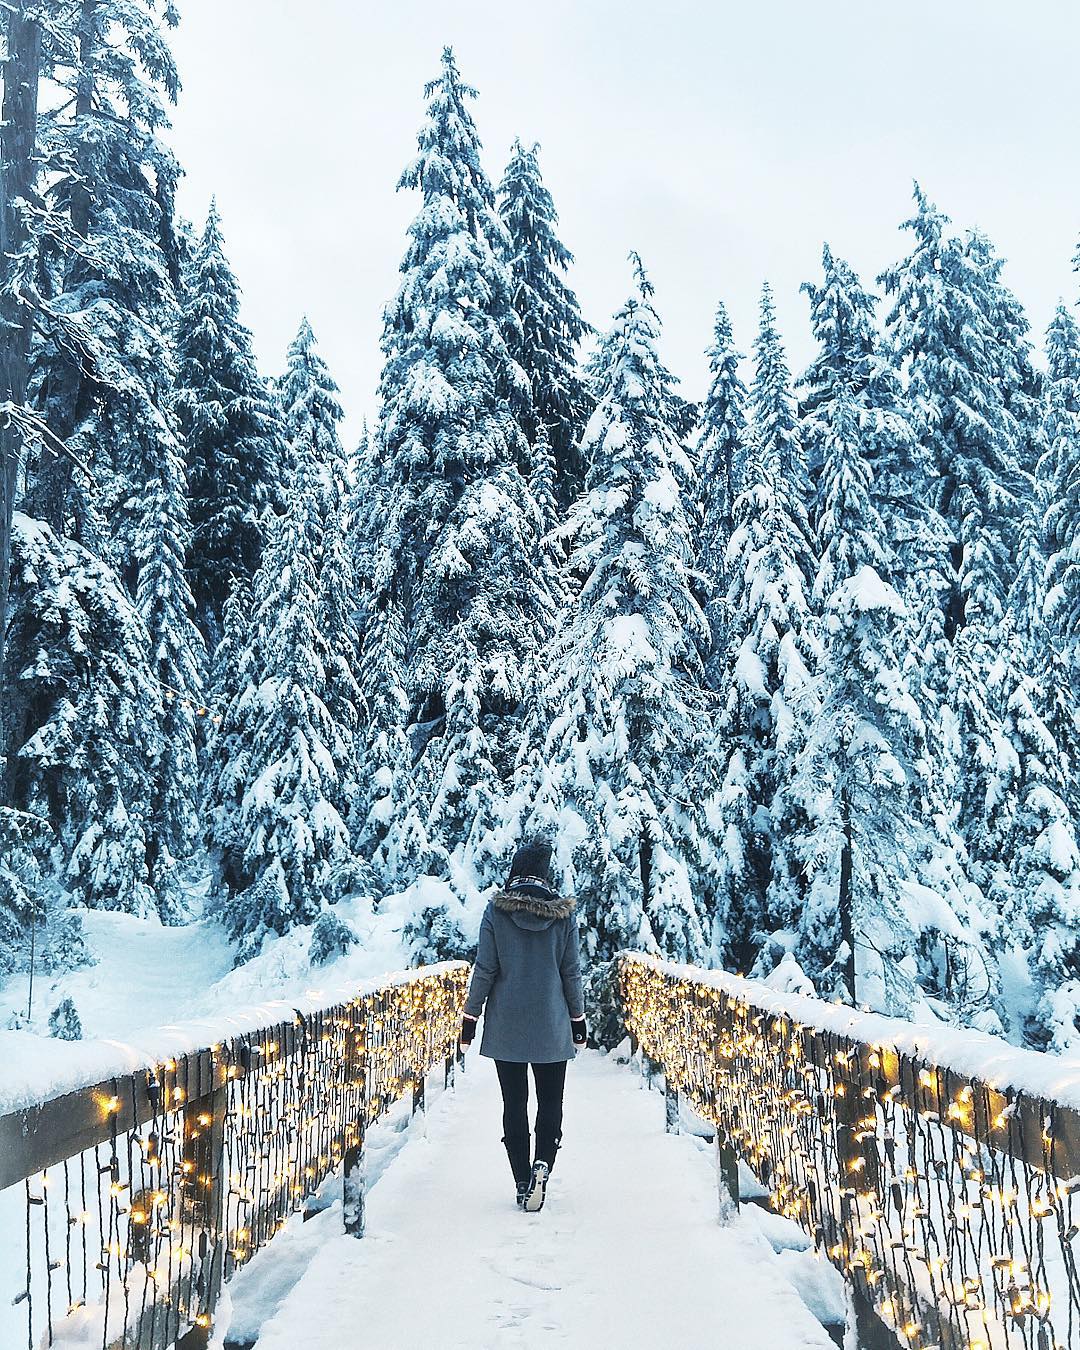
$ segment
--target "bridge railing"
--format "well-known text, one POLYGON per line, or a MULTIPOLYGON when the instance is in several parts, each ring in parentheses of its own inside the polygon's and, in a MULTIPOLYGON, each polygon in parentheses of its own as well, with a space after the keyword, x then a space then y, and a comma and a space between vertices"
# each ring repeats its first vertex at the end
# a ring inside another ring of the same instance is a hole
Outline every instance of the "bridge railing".
POLYGON ((451 1082, 469 965, 450 962, 402 974, 335 1005, 290 1018, 0 1116, 0 1191, 9 1253, 21 1236, 25 1246, 25 1281, 14 1300, 26 1350, 75 1340, 117 1350, 194 1350, 207 1344, 222 1283, 272 1237, 337 1168, 343 1172, 345 1229, 359 1236, 364 1231, 364 1132, 394 1101, 411 1092, 413 1111, 422 1106, 425 1077, 441 1060, 451 1082), (10 1231, 17 1210, 25 1212, 22 1233, 10 1231))
POLYGON ((665 963, 637 953, 620 953, 616 968, 625 1026, 643 1052, 665 1074, 670 1122, 677 1118, 677 1094, 684 1094, 696 1112, 715 1126, 721 1205, 738 1203, 738 1159, 746 1163, 769 1194, 770 1207, 799 1223, 848 1280, 867 1337, 863 1342, 951 1350, 1062 1350, 1080 1345, 1080 1281, 1075 1254, 1080 1232, 1080 1111, 1080 1067, 966 1031, 918 1026, 766 988, 732 975, 665 963))

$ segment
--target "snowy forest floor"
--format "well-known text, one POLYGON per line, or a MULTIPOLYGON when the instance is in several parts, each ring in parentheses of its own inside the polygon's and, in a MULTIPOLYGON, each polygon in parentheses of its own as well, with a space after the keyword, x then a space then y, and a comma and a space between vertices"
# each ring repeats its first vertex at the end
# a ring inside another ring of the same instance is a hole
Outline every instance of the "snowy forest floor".
MULTIPOLYGON (((25 1024, 29 980, 24 968, 0 984, 0 1106, 45 1097, 89 1081, 114 1059, 117 1042, 154 1056, 162 1028, 184 1025, 200 1044, 214 1040, 233 1016, 275 1001, 293 1001, 323 994, 327 1004, 354 991, 359 984, 411 964, 401 931, 418 897, 440 901, 444 884, 425 879, 409 892, 383 898, 376 911, 370 898, 359 897, 341 901, 334 910, 356 935, 357 943, 348 952, 318 967, 310 960, 311 927, 299 927, 283 937, 270 939, 258 957, 234 968, 234 948, 219 923, 198 918, 176 927, 118 912, 78 909, 92 965, 35 975, 31 1021, 25 1024), (49 1014, 64 998, 72 999, 80 1019, 84 1040, 74 1043, 50 1037, 49 1014)), ((278 1020, 282 1011, 268 1008, 262 1022, 278 1020)))
POLYGON ((563 1140, 543 1211, 532 1216, 517 1212, 501 1135, 501 1106, 494 1064, 472 1052, 455 1091, 432 1093, 426 1115, 413 1118, 389 1166, 384 1161, 385 1127, 371 1163, 378 1182, 369 1186, 366 1238, 344 1236, 338 1198, 306 1224, 297 1219, 233 1281, 217 1344, 257 1345, 258 1350, 335 1350, 362 1341, 394 1350, 425 1344, 445 1350, 531 1350, 535 1347, 678 1346, 682 1350, 789 1350, 834 1345, 814 1313, 834 1317, 843 1310, 838 1276, 811 1254, 795 1226, 749 1205, 729 1228, 718 1225, 711 1146, 691 1135, 665 1135, 663 1101, 626 1066, 591 1050, 580 1055, 568 1071, 563 1140))

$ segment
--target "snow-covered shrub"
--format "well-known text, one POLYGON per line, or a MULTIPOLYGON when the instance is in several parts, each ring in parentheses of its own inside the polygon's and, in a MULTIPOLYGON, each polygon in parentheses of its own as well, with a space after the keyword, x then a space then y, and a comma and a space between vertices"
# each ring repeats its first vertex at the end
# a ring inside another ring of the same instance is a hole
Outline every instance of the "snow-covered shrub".
POLYGON ((330 909, 321 913, 314 923, 309 948, 309 958, 313 965, 320 966, 346 954, 358 941, 357 934, 330 909))
POLYGON ((40 873, 31 845, 34 841, 48 833, 46 822, 39 817, 0 807, 0 978, 17 968, 29 925, 35 915, 40 916, 42 904, 39 893, 40 873))
POLYGON ((82 919, 78 912, 70 911, 60 907, 50 911, 38 968, 49 973, 68 972, 87 966, 96 964, 96 959, 87 947, 82 919))
POLYGON ((68 996, 52 1010, 48 1020, 50 1035, 58 1039, 70 1041, 81 1040, 83 1035, 82 1023, 73 1000, 68 996))
POLYGON ((418 965, 446 960, 471 959, 475 953, 476 941, 468 938, 457 918, 439 906, 426 905, 403 926, 402 935, 414 964, 418 965))
POLYGON ((617 971, 617 960, 596 963, 584 972, 584 982, 585 1010, 590 1039, 602 1048, 611 1050, 622 1040, 625 1034, 616 979, 617 971))

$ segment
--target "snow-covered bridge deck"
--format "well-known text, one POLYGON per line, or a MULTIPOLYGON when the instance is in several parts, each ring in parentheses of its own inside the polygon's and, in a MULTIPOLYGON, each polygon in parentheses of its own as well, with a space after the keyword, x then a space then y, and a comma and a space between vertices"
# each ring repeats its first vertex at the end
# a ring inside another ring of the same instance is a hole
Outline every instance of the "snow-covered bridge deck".
MULTIPOLYGON (((563 1141, 542 1212, 523 1215, 514 1206, 512 1177, 501 1145, 501 1108, 494 1063, 472 1056, 455 1090, 433 1100, 424 1131, 414 1127, 399 1155, 369 1192, 366 1235, 361 1242, 341 1234, 340 1212, 319 1216, 326 1233, 305 1273, 259 1332, 257 1350, 338 1350, 363 1344, 397 1350, 420 1345, 447 1350, 531 1350, 535 1347, 680 1347, 686 1350, 786 1350, 796 1347, 832 1347, 833 1342, 786 1277, 783 1263, 761 1235, 756 1214, 744 1212, 730 1227, 718 1225, 712 1153, 692 1139, 665 1133, 662 1099, 642 1090, 637 1075, 594 1052, 585 1052, 569 1067, 563 1141)), ((273 1244, 236 1281, 236 1305, 252 1302, 243 1282, 272 1284, 273 1244)))

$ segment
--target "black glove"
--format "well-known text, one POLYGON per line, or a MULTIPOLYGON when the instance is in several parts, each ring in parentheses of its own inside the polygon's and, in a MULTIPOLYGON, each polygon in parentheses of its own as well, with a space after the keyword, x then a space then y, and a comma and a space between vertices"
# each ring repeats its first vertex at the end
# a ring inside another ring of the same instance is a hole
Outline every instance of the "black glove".
POLYGON ((576 1019, 571 1019, 572 1038, 575 1045, 584 1045, 587 1040, 587 1028, 585 1018, 583 1017, 576 1019))
POLYGON ((473 1041, 477 1024, 475 1019, 463 1016, 459 1040, 463 1044, 469 1044, 473 1041))

